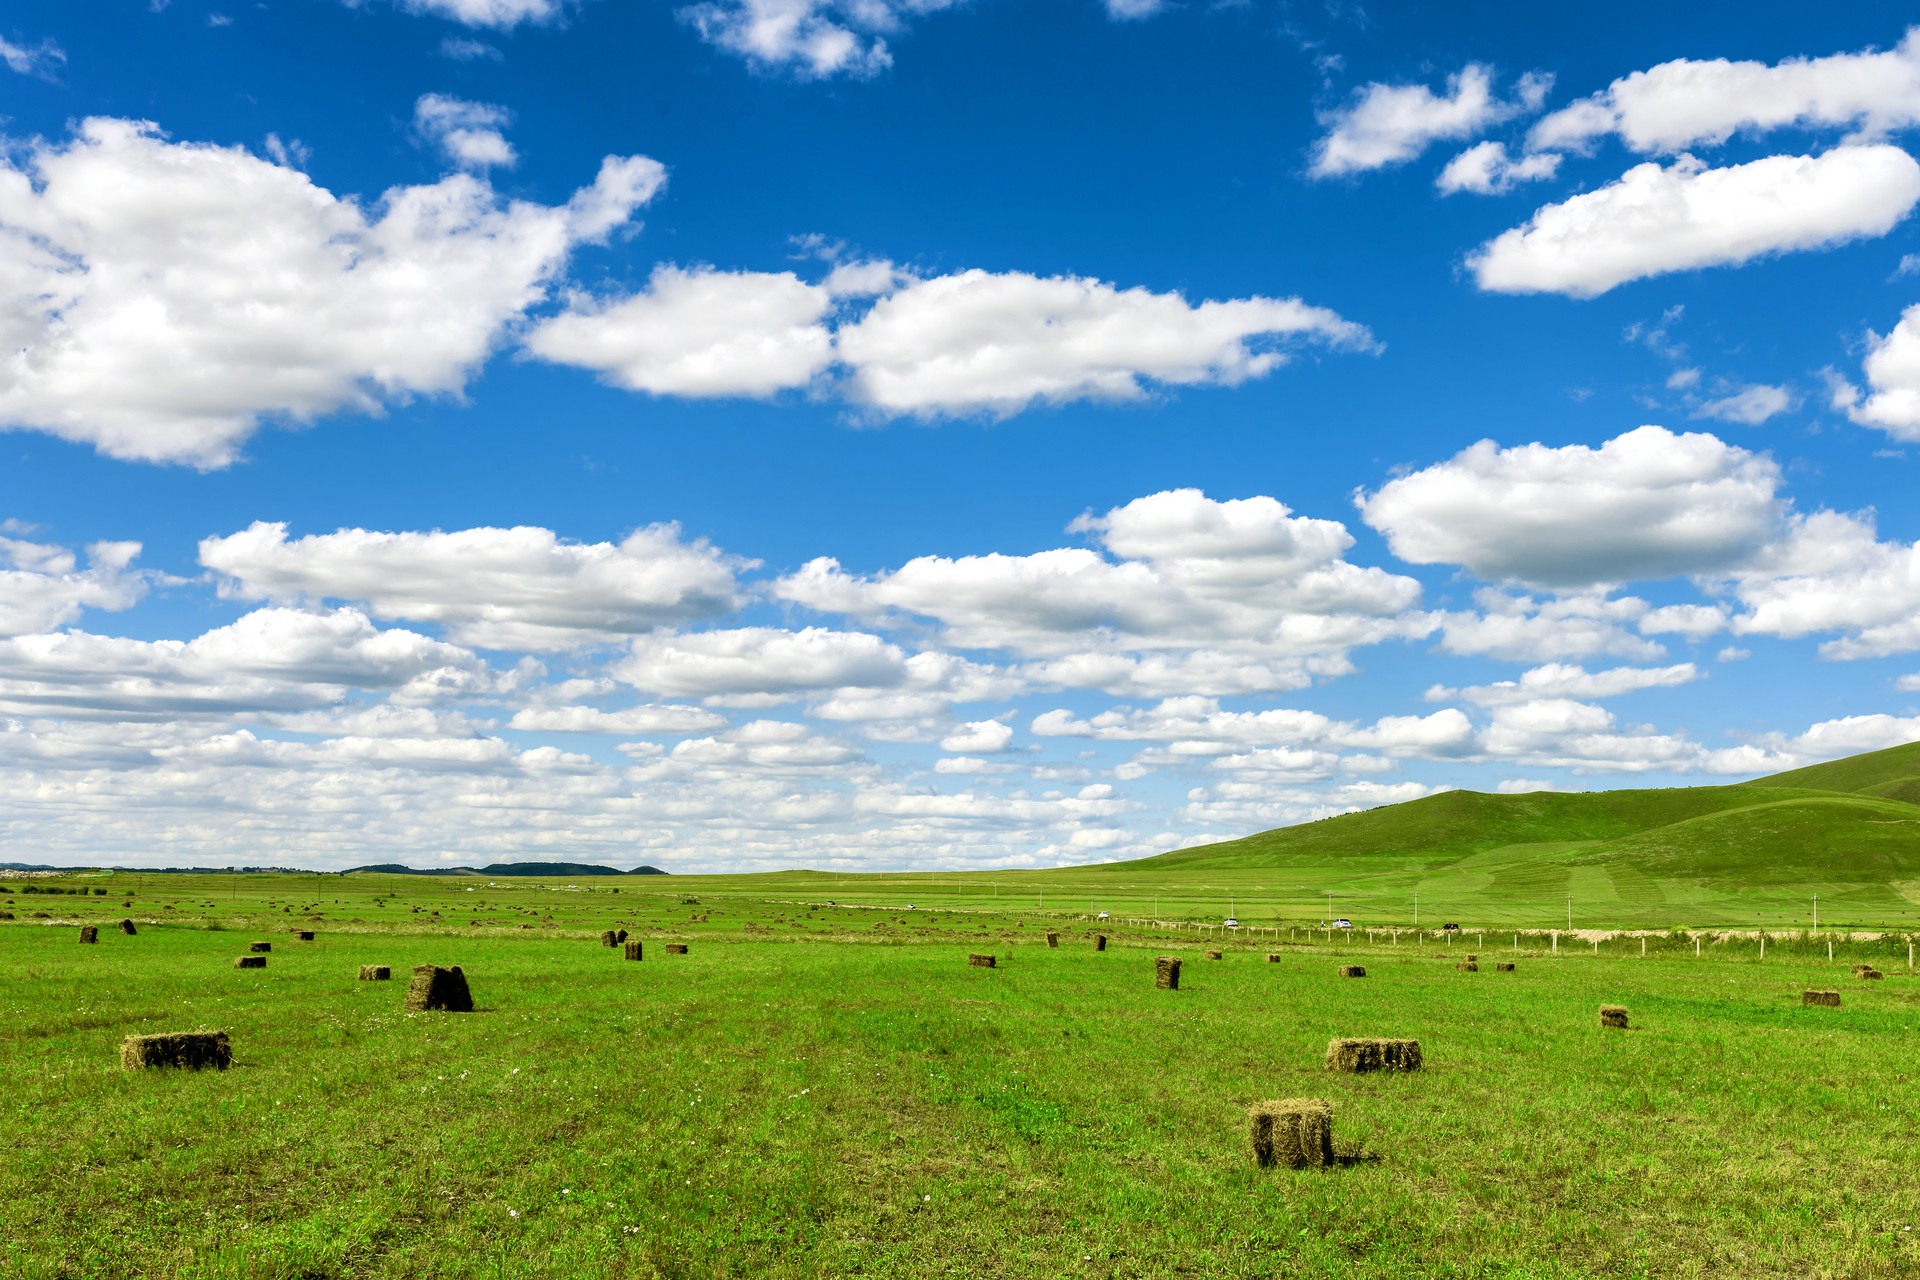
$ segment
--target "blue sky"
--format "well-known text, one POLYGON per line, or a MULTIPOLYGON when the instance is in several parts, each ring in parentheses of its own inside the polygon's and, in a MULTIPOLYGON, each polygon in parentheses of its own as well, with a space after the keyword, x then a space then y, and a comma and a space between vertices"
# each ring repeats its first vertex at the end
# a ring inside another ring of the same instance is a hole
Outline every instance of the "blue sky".
POLYGON ((680 870, 1036 866, 1132 857, 1433 791, 1713 784, 1920 738, 1920 570, 1907 469, 1920 438, 1920 162, 1920 41, 1893 6, 1482 6, 1105 2, 390 0, 18 0, 1 15, 0 422, 7 480, 0 560, 0 859, 65 862, 469 863, 551 856, 680 870))

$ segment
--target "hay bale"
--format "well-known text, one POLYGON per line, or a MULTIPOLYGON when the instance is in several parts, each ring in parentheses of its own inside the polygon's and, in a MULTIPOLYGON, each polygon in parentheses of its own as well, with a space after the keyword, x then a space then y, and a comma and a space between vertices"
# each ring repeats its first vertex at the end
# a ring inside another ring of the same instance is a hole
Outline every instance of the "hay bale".
POLYGON ((134 923, 131 919, 124 919, 118 923, 118 929, 123 935, 132 936, 137 935, 137 929, 134 923))
POLYGON ((1257 1103, 1249 1111, 1250 1149, 1255 1164, 1262 1168, 1280 1166, 1295 1168, 1330 1166, 1334 1160, 1331 1132, 1331 1104, 1321 1099, 1298 1098, 1257 1103))
POLYGON ((297 931, 297 940, 310 942, 315 940, 315 931, 297 931))
POLYGON ((1865 963, 1856 963, 1851 966, 1851 971, 1853 975, 1857 976, 1872 969, 1871 964, 1865 963))
POLYGON ((460 967, 443 967, 430 964, 415 966, 409 992, 404 1006, 407 1011, 441 1010, 451 1012, 472 1012, 474 1007, 468 984, 460 967))
POLYGON ((996 956, 987 954, 968 954, 968 966, 973 967, 996 968, 996 956))
POLYGON ((1462 961, 1456 965, 1456 969, 1460 971, 1471 972, 1477 972, 1479 967, 1477 963, 1470 961, 1462 961))
POLYGON ((1629 1012, 1626 1007, 1615 1005, 1602 1005, 1599 1009, 1600 1023, 1602 1027, 1627 1029, 1629 1012))
POLYGON ((1268 953, 1267 958, 1268 963, 1278 963, 1283 959, 1280 953, 1268 953))
POLYGON ((249 944, 249 951, 253 953, 269 953, 271 950, 271 943, 267 941, 254 941, 249 944))
POLYGON ((1375 1071, 1412 1071, 1422 1068, 1423 1060, 1420 1041, 1410 1039, 1359 1038, 1338 1038, 1329 1041, 1325 1062, 1326 1068, 1353 1073, 1363 1073, 1375 1071))
POLYGON ((1497 962, 1495 966, 1496 972, 1516 972, 1516 965, 1512 962, 1497 962))
POLYGON ((1338 976, 1345 978, 1364 978, 1366 974, 1365 967, 1357 965, 1347 965, 1339 967, 1338 976))
POLYGON ((641 961, 643 957, 643 944, 641 940, 636 939, 624 942, 624 959, 631 961, 641 961))
POLYGON ((1059 944, 1059 934, 1056 932, 1049 932, 1045 935, 1048 948, 1058 948, 1059 944))
POLYGON ((224 1071, 230 1064, 232 1056, 229 1038, 225 1032, 193 1032, 127 1036, 123 1041, 120 1052, 122 1067, 127 1070, 153 1069, 172 1067, 198 1070, 208 1067, 224 1071))
POLYGON ((1470 963, 1477 962, 1477 954, 1471 954, 1471 953, 1464 956, 1464 961, 1470 963))
POLYGON ((1156 960, 1156 989, 1178 990, 1181 967, 1181 962, 1178 958, 1170 956, 1158 956, 1156 960))
POLYGON ((620 941, 614 930, 608 930, 602 932, 600 936, 601 944, 606 947, 611 948, 617 946, 620 941))
POLYGON ((391 967, 384 965, 363 965, 359 967, 358 980, 382 981, 391 979, 391 967))
POLYGON ((666 954, 685 955, 689 953, 688 944, 681 944, 669 943, 664 946, 666 954))
POLYGON ((1816 990, 1803 990, 1802 999, 1803 1006, 1814 1006, 1841 1007, 1841 993, 1837 990, 1828 991, 1816 990))
POLYGON ((1103 952, 1107 949, 1108 937, 1105 935, 1095 935, 1095 944, 1094 949, 1098 952, 1103 952))
POLYGON ((628 931, 624 929, 617 930, 616 939, 619 943, 624 944, 627 942, 629 936, 628 931))
POLYGON ((266 957, 257 955, 247 955, 236 958, 233 965, 237 969, 264 969, 267 965, 266 957))
POLYGON ((1870 968, 1866 968, 1855 975, 1860 979, 1865 980, 1879 980, 1884 978, 1884 974, 1879 971, 1870 968))
POLYGON ((1218 950, 1211 950, 1206 952, 1206 959, 1213 961, 1220 961, 1223 957, 1223 953, 1218 950))
POLYGON ((79 941, 83 944, 96 944, 98 940, 98 929, 94 926, 81 926, 79 933, 79 941))

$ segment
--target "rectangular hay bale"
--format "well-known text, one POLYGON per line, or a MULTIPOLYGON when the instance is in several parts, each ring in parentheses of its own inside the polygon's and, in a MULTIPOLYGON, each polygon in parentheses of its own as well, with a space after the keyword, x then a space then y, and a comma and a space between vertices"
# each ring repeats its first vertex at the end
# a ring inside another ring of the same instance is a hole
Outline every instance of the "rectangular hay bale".
POLYGON ((619 941, 614 930, 602 931, 600 938, 601 944, 606 947, 611 948, 617 945, 619 941))
POLYGON ((1512 962, 1497 962, 1495 966, 1496 972, 1516 972, 1516 965, 1512 962))
POLYGON ((1423 1064, 1421 1045, 1416 1039, 1357 1038, 1337 1038, 1329 1041, 1325 1064, 1327 1068, 1353 1073, 1363 1073, 1375 1071, 1411 1071, 1420 1069, 1423 1064))
POLYGON ((1869 968, 1867 968, 1857 974, 1858 978, 1864 980, 1879 980, 1884 978, 1884 974, 1879 971, 1869 968))
POLYGON ((271 950, 271 943, 267 941, 254 941, 249 944, 249 951, 255 953, 269 953, 271 950))
POLYGON ((1335 1162, 1331 1134, 1331 1104, 1321 1099, 1297 1098, 1256 1103, 1249 1111, 1249 1137, 1251 1154, 1255 1164, 1262 1168, 1281 1166, 1292 1168, 1325 1167, 1335 1162))
POLYGON ((688 944, 667 943, 664 947, 664 951, 668 954, 685 955, 689 953, 688 944))
POLYGON ((1471 972, 1477 972, 1479 968, 1477 963, 1470 961, 1464 961, 1456 964, 1456 969, 1460 971, 1471 972))
POLYGON ((137 929, 134 923, 131 919, 123 919, 118 926, 119 931, 124 935, 131 936, 137 935, 137 929))
POLYGON ((624 959, 631 961, 639 961, 643 959, 643 944, 641 940, 634 939, 624 943, 624 959))
POLYGON ((82 926, 79 932, 79 942, 83 944, 96 944, 98 940, 98 929, 94 926, 82 926))
POLYGON ((1178 958, 1170 956, 1161 956, 1156 958, 1156 989, 1177 990, 1179 985, 1181 962, 1178 958))
POLYGON ((1206 959, 1213 961, 1220 961, 1223 957, 1223 953, 1218 950, 1211 950, 1206 952, 1206 959))
POLYGON ((236 958, 233 965, 236 969, 263 969, 268 966, 266 956, 255 955, 247 955, 236 958))
POLYGON ((1107 949, 1108 937, 1105 935, 1095 935, 1094 943, 1095 943, 1094 949, 1098 952, 1103 952, 1107 949))
POLYGON ((1347 965, 1339 967, 1338 976, 1345 978, 1364 978, 1366 974, 1365 967, 1357 965, 1347 965))
POLYGON ((1616 1005, 1603 1005, 1599 1007, 1600 1026, 1621 1029, 1628 1029, 1629 1010, 1625 1007, 1616 1005))
POLYGON ((469 987, 460 966, 444 967, 429 964, 415 966, 408 995, 404 1007, 411 1012, 434 1010, 453 1012, 473 1012, 474 1006, 469 987))
POLYGON ((988 954, 969 954, 968 965, 972 967, 996 968, 996 956, 988 954))
POLYGON ((1837 990, 1826 991, 1820 990, 1803 990, 1802 999, 1803 1006, 1814 1006, 1841 1007, 1841 993, 1837 990))
POLYGON ((1281 962, 1282 958, 1281 954, 1277 953, 1268 953, 1267 958, 1268 963, 1276 963, 1281 962))
POLYGON ((123 1040, 120 1051, 122 1068, 128 1070, 167 1068, 200 1069, 210 1067, 223 1071, 230 1065, 232 1056, 229 1038, 225 1032, 193 1032, 189 1033, 166 1033, 128 1036, 123 1040))
POLYGON ((363 965, 359 967, 358 980, 383 981, 391 979, 391 967, 384 965, 363 965))
POLYGON ((1046 935, 1046 943, 1049 948, 1058 948, 1059 944, 1059 934, 1056 932, 1048 932, 1046 935))

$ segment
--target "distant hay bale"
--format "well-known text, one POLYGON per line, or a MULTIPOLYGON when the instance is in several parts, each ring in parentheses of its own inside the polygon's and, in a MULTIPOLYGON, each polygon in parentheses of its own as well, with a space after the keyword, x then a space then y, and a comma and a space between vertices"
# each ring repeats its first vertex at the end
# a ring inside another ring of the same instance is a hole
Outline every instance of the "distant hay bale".
POLYGON ((623 944, 627 941, 629 936, 628 931, 624 929, 617 930, 616 939, 619 943, 623 944))
POLYGON ((1841 1007, 1841 993, 1837 990, 1826 991, 1818 990, 1803 990, 1802 999, 1803 1006, 1816 1006, 1841 1007))
POLYGON ((120 1052, 122 1067, 127 1070, 153 1069, 173 1067, 197 1070, 208 1067, 224 1071, 230 1064, 232 1056, 229 1038, 225 1032, 185 1032, 127 1036, 123 1041, 120 1052))
POLYGON ((1516 965, 1512 962, 1497 962, 1495 965, 1496 972, 1516 972, 1516 965))
POLYGON ((988 954, 968 954, 968 966, 973 967, 996 968, 996 956, 988 954))
POLYGON ((363 965, 359 967, 358 980, 383 981, 391 979, 391 967, 384 965, 363 965))
POLYGON ((1282 959, 1282 955, 1278 953, 1268 953, 1266 958, 1269 963, 1279 963, 1282 959))
POLYGON ((79 933, 79 941, 83 944, 96 944, 98 940, 98 929, 94 926, 81 926, 79 933))
POLYGON ((1347 965, 1339 967, 1338 976, 1345 978, 1364 978, 1366 974, 1365 967, 1357 965, 1347 965))
POLYGON ((1868 966, 1863 966, 1854 975, 1860 980, 1878 980, 1884 978, 1884 974, 1868 966))
POLYGON ((249 944, 249 951, 255 953, 269 953, 271 950, 271 943, 267 941, 254 941, 249 944))
POLYGON ((1628 1028, 1629 1011, 1626 1007, 1615 1005, 1602 1005, 1599 1009, 1600 1023, 1602 1027, 1624 1029, 1628 1028))
POLYGON ((600 936, 601 944, 606 947, 611 948, 617 946, 620 940, 614 930, 606 930, 600 936))
POLYGON ((132 936, 137 935, 137 929, 134 923, 131 919, 124 919, 118 923, 118 929, 123 935, 132 936))
POLYGON ((1058 948, 1059 944, 1059 934, 1056 932, 1049 932, 1045 935, 1048 948, 1058 948))
POLYGON ((1181 962, 1178 958, 1170 956, 1158 956, 1156 960, 1156 989, 1177 990, 1179 985, 1181 962))
POLYGON ((1464 956, 1464 961, 1470 963, 1477 962, 1478 958, 1476 954, 1468 954, 1464 956))
POLYGON ((1222 952, 1218 950, 1210 950, 1205 953, 1207 959, 1211 961, 1217 961, 1222 960, 1223 956, 1222 952))
POLYGON ((1377 1071, 1406 1072, 1422 1069, 1423 1059, 1420 1041, 1411 1039, 1359 1038, 1337 1038, 1329 1041, 1325 1062, 1326 1068, 1352 1073, 1364 1073, 1377 1071))
POLYGON ((1251 1154, 1255 1164, 1263 1169, 1278 1166, 1297 1168, 1330 1166, 1334 1160, 1331 1132, 1331 1104, 1321 1099, 1297 1098, 1256 1103, 1249 1111, 1249 1134, 1251 1154))
POLYGON ((301 941, 311 941, 315 940, 315 931, 297 931, 297 938, 301 941))
POLYGON ((1471 972, 1477 972, 1479 967, 1477 963, 1470 960, 1461 962, 1456 965, 1456 969, 1460 971, 1471 972))
POLYGON ((450 1012, 472 1012, 474 1005, 462 968, 424 964, 415 967, 409 992, 404 1007, 408 1011, 440 1010, 450 1012))
POLYGON ((641 961, 643 957, 643 944, 641 940, 636 939, 624 942, 624 959, 631 961, 641 961))
POLYGON ((1095 944, 1094 949, 1098 952, 1103 952, 1107 949, 1108 937, 1105 935, 1095 935, 1095 944))
POLYGON ((266 956, 255 955, 247 955, 236 958, 233 966, 237 969, 263 969, 268 966, 266 956))
POLYGON ((685 955, 689 953, 689 949, 687 944, 667 943, 664 947, 664 951, 668 954, 685 955))
POLYGON ((1856 963, 1851 966, 1851 972, 1856 976, 1872 969, 1872 965, 1867 963, 1856 963))

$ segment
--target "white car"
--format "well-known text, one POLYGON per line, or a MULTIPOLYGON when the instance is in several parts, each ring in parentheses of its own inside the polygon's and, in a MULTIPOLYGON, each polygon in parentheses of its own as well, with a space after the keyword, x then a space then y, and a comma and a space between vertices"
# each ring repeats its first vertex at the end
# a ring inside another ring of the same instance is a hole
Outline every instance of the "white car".
POLYGON ((1098 913, 1096 919, 1103 920, 1109 919, 1109 912, 1102 911, 1098 913))
POLYGON ((1333 923, 1333 928, 1344 929, 1350 929, 1354 927, 1349 919, 1336 919, 1333 923))
POLYGON ((1239 921, 1234 917, 1226 917, 1223 923, 1225 927, 1230 927, 1235 928, 1239 927, 1239 921))

